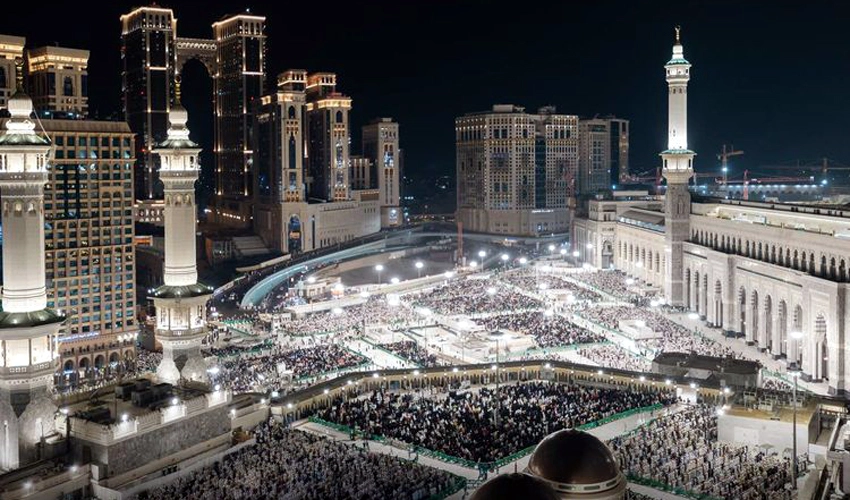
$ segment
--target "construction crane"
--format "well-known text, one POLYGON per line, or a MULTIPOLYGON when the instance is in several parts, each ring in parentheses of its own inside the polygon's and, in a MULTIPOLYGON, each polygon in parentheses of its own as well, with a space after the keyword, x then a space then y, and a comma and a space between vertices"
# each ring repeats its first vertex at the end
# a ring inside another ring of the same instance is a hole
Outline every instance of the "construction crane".
POLYGON ((735 150, 733 145, 730 145, 728 151, 725 143, 722 147, 720 154, 717 155, 717 157, 721 162, 721 169, 723 177, 723 184, 726 185, 728 178, 728 158, 736 156, 743 155, 745 151, 739 150, 735 150))
POLYGON ((728 185, 739 184, 743 184, 742 199, 744 200, 748 200, 749 190, 749 184, 797 183, 814 182, 814 177, 792 177, 788 176, 784 177, 776 176, 768 176, 750 177, 750 170, 744 170, 743 177, 741 180, 725 180, 724 184, 728 185))

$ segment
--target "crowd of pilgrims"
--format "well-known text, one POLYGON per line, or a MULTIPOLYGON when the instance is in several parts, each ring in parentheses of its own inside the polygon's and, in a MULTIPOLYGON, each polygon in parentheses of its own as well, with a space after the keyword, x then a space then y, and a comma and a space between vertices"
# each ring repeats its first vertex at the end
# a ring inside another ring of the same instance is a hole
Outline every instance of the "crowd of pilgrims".
POLYGON ((792 496, 790 488, 790 459, 780 457, 774 453, 766 453, 763 449, 718 442, 717 437, 717 420, 714 408, 700 404, 663 416, 637 429, 632 433, 612 439, 608 443, 625 474, 660 482, 672 487, 715 498, 750 500, 790 500, 792 496))
POLYGON ((258 427, 255 433, 256 442, 227 455, 223 459, 180 478, 168 485, 141 493, 137 498, 141 500, 167 500, 179 498, 186 500, 373 500, 384 499, 425 500, 453 490, 459 479, 450 473, 384 454, 371 453, 358 446, 333 441, 311 434, 289 429, 277 423, 269 422, 258 427))
POLYGON ((571 277, 592 287, 603 291, 618 298, 627 300, 634 299, 636 296, 634 285, 630 286, 627 283, 628 276, 620 270, 601 270, 593 272, 584 272, 571 274, 571 277))
POLYGON ((325 311, 313 313, 301 318, 290 320, 283 323, 282 327, 285 332, 294 335, 308 335, 329 332, 333 333, 362 332, 364 325, 383 324, 395 328, 408 325, 415 325, 422 324, 425 319, 422 315, 401 303, 390 305, 384 297, 371 296, 366 303, 345 308, 341 311, 325 311))
POLYGON ((416 342, 411 340, 405 340, 379 345, 383 348, 393 353, 422 367, 432 367, 446 364, 440 361, 436 355, 428 353, 427 349, 423 347, 416 342))
POLYGON ((470 315, 484 312, 501 311, 512 311, 542 308, 543 304, 538 300, 514 291, 500 283, 485 279, 457 279, 438 286, 422 293, 409 295, 404 298, 411 301, 415 306, 427 308, 434 312, 445 315, 470 315))
POLYGON ((213 382, 238 393, 254 391, 281 390, 293 379, 316 376, 358 366, 368 362, 366 358, 335 343, 288 349, 277 346, 247 355, 219 359, 218 372, 213 377, 213 382), (279 365, 285 370, 278 370, 279 365))
POLYGON ((605 341, 604 337, 569 322, 564 318, 555 314, 549 315, 543 312, 520 312, 520 313, 496 315, 476 320, 489 330, 509 330, 521 334, 533 336, 538 346, 544 348, 578 344, 594 343, 605 341))
POLYGON ((533 445, 554 431, 593 422, 630 409, 659 404, 673 404, 677 399, 670 391, 650 391, 597 388, 583 385, 540 382, 526 382, 501 386, 497 389, 488 388, 460 391, 447 388, 433 389, 438 393, 396 393, 379 389, 362 398, 336 398, 328 408, 318 412, 320 418, 355 428, 369 435, 379 435, 475 462, 491 462, 533 445), (497 412, 499 423, 495 422, 497 412))
POLYGON ((661 335, 661 338, 638 341, 640 345, 663 352, 678 352, 687 353, 694 352, 701 355, 720 357, 742 357, 737 352, 705 336, 697 335, 687 328, 665 317, 649 308, 641 307, 615 306, 611 307, 584 308, 580 313, 581 316, 611 329, 618 330, 620 320, 642 320, 648 328, 661 335))
POLYGON ((643 372, 648 372, 651 368, 651 362, 649 359, 635 355, 616 345, 607 345, 588 347, 578 349, 577 354, 596 365, 609 368, 632 371, 643 372))
POLYGON ((558 290, 568 292, 573 296, 576 301, 597 301, 602 298, 598 293, 579 286, 573 282, 551 273, 536 271, 529 269, 523 269, 518 271, 512 271, 504 273, 498 275, 498 280, 530 292, 535 292, 544 288, 548 290, 558 290))

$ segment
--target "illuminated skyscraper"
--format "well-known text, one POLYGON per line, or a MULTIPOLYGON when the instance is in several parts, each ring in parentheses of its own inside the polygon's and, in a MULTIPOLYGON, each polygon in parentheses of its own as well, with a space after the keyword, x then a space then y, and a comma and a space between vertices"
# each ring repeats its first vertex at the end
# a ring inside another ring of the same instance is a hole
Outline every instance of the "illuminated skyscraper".
POLYGON ((373 187, 378 187, 381 205, 381 227, 393 227, 404 221, 400 209, 399 125, 390 118, 379 118, 362 128, 363 156, 371 162, 372 173, 368 177, 373 187))
POLYGON ((165 139, 168 123, 167 119, 171 97, 171 84, 174 74, 176 27, 176 19, 171 9, 155 7, 143 7, 121 16, 122 32, 123 89, 125 118, 136 137, 135 195, 138 200, 162 198, 162 186, 159 180, 158 165, 151 152, 153 145, 165 139))
POLYGON ((629 130, 629 120, 612 117, 597 118, 581 119, 579 123, 579 163, 577 189, 578 194, 594 195, 600 190, 607 190, 622 182, 628 176, 629 130))
POLYGON ((552 107, 543 108, 536 114, 529 114, 521 107, 510 105, 497 105, 489 112, 468 114, 456 119, 457 203, 457 217, 468 231, 516 235, 538 235, 567 231, 569 223, 568 199, 573 193, 577 164, 578 116, 557 114, 552 107))
POLYGON ((53 46, 46 46, 27 50, 27 62, 28 84, 36 111, 42 116, 61 118, 85 118, 88 114, 88 76, 87 69, 90 51, 53 46))
POLYGON ((158 7, 143 7, 121 16, 125 115, 132 130, 137 134, 136 197, 142 200, 162 197, 163 187, 159 179, 157 161, 151 154, 151 148, 166 138, 167 116, 173 97, 173 80, 187 60, 196 59, 202 62, 213 80, 215 124, 215 194, 212 218, 216 222, 245 227, 250 225, 251 213, 249 199, 253 188, 251 139, 254 103, 261 96, 265 83, 265 18, 246 13, 229 16, 212 25, 213 39, 177 38, 177 21, 172 10, 158 7))
POLYGON ((252 175, 253 155, 251 140, 254 115, 254 100, 258 101, 264 90, 265 80, 265 18, 246 14, 238 14, 213 24, 214 39, 216 43, 216 73, 214 77, 215 111, 215 165, 216 193, 214 214, 217 221, 239 226, 250 226, 250 198, 253 187, 252 175))
POLYGON ((23 57, 23 52, 26 40, 24 37, 0 35, 0 107, 6 108, 8 99, 15 91, 16 72, 15 59, 23 57))
POLYGON ((350 199, 349 170, 350 143, 349 115, 352 99, 336 91, 337 77, 332 73, 316 73, 308 76, 306 100, 306 117, 308 149, 307 162, 307 188, 308 198, 312 200, 341 201, 350 199))

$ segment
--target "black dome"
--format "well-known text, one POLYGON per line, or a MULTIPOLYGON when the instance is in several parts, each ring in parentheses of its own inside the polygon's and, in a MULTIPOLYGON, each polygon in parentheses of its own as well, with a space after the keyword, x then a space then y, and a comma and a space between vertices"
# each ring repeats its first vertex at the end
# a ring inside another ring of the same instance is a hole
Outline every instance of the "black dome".
POLYGON ((555 490, 543 481, 530 475, 522 473, 509 473, 500 475, 488 481, 475 491, 469 500, 559 500, 555 490))
POLYGON ((587 485, 603 483, 616 479, 620 476, 620 471, 611 451, 605 444, 593 435, 573 429, 556 431, 542 440, 531 456, 527 471, 536 476, 552 482, 570 485, 587 485))

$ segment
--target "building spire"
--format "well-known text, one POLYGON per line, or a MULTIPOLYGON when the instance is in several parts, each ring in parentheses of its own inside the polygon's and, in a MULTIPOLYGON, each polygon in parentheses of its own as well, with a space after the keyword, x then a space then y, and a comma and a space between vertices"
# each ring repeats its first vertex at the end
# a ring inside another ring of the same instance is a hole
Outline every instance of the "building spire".
POLYGON ((182 106, 181 95, 181 89, 182 77, 178 74, 176 74, 174 80, 175 104, 175 106, 182 106))
POLYGON ((24 93, 24 76, 23 72, 24 68, 24 61, 22 57, 15 57, 16 79, 16 93, 24 93))
POLYGON ((677 45, 680 45, 681 44, 680 35, 681 27, 678 25, 674 27, 675 33, 675 41, 677 45))

